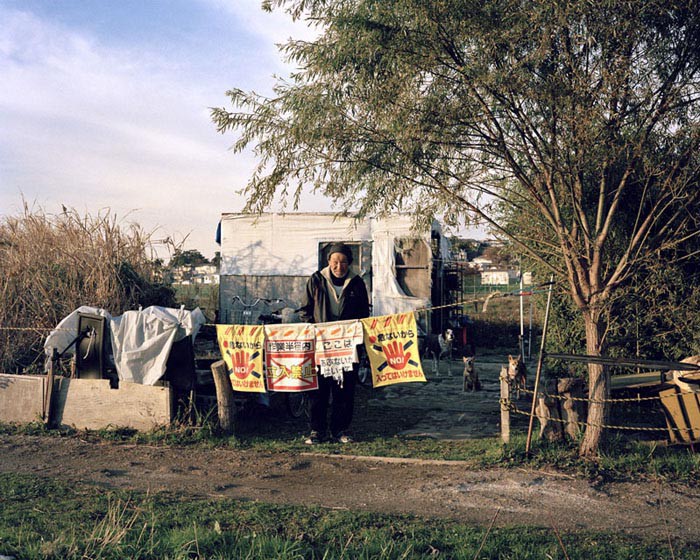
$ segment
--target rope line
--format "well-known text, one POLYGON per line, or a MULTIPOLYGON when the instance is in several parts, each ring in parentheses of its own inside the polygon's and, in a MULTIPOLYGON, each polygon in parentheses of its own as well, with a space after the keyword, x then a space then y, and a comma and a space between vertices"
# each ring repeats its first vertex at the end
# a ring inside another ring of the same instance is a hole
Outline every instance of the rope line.
MULTIPOLYGON (((487 297, 460 301, 444 305, 419 308, 412 311, 415 313, 420 313, 478 303, 484 303, 494 297, 508 297, 517 296, 521 297, 533 295, 533 294, 545 292, 546 290, 538 289, 542 286, 550 286, 549 282, 535 287, 533 290, 518 290, 510 292, 491 292, 487 297)), ((56 331, 63 330, 72 332, 72 329, 49 327, 16 327, 0 326, 0 330, 17 331, 35 331, 39 332, 48 331, 56 331)), ((203 326, 217 326, 217 323, 204 323, 203 326)))
MULTIPOLYGON (((665 432, 669 431, 669 428, 636 427, 599 424, 590 424, 586 422, 578 421, 566 420, 559 418, 553 418, 551 417, 547 420, 565 424, 575 424, 581 426, 588 426, 600 428, 633 431, 642 431, 665 432)), ((534 416, 530 412, 522 411, 513 403, 512 407, 509 407, 509 410, 514 413, 530 417, 534 416)), ((682 428, 674 427, 672 430, 692 432, 700 429, 696 427, 682 428)), ((535 414, 534 418, 539 418, 535 414)))
POLYGON ((58 330, 63 330, 72 331, 72 329, 58 329, 51 327, 8 327, 0 326, 0 330, 15 331, 31 331, 40 332, 58 330))
POLYGON ((545 292, 549 291, 542 288, 555 284, 554 282, 545 282, 547 283, 540 284, 529 290, 517 290, 509 292, 503 292, 495 291, 490 293, 485 297, 476 299, 466 300, 444 305, 438 306, 419 308, 414 310, 415 313, 419 313, 453 307, 479 303, 488 303, 492 298, 507 297, 523 297, 545 292))
MULTIPOLYGON (((593 404, 618 403, 631 402, 639 402, 657 400, 661 400, 667 398, 674 398, 683 395, 697 395, 698 393, 691 391, 682 391, 670 395, 646 397, 622 398, 618 398, 598 400, 579 397, 574 397, 556 394, 540 393, 541 397, 563 400, 567 400, 585 402, 593 404)), ((535 391, 520 388, 520 392, 533 395, 535 391)))

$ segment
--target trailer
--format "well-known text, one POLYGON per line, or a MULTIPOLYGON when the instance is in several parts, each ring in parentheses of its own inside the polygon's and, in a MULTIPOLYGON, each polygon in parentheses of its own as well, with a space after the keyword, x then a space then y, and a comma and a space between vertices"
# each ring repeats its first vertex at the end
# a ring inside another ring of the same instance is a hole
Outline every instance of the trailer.
MULTIPOLYGON (((330 213, 269 213, 257 214, 223 213, 221 219, 221 257, 218 323, 263 323, 265 318, 284 309, 295 310, 301 305, 307 279, 315 271, 326 265, 328 248, 332 242, 344 242, 353 252, 352 270, 364 279, 370 299, 372 315, 377 316, 443 305, 445 301, 443 263, 449 253, 449 241, 444 237, 440 224, 435 220, 428 231, 416 231, 412 226, 412 216, 406 215, 363 219, 330 213)), ((423 318, 423 328, 440 331, 447 319, 442 313, 433 313, 430 319, 423 318)))

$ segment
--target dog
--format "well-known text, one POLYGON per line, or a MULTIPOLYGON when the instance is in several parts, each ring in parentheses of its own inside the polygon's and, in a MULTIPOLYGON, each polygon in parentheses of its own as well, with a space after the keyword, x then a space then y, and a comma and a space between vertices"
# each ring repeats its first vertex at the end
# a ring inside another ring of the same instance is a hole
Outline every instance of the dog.
POLYGON ((521 355, 514 357, 511 355, 507 356, 509 361, 507 373, 508 380, 512 387, 514 386, 516 390, 516 398, 520 398, 520 390, 526 388, 526 377, 527 375, 524 362, 521 355))
POLYGON ((469 391, 474 392, 481 389, 481 383, 478 377, 478 374, 474 366, 474 356, 470 357, 463 357, 464 368, 463 373, 463 392, 469 391))
POLYGON ((440 335, 432 334, 428 335, 426 339, 426 346, 425 357, 433 359, 433 373, 439 374, 439 361, 444 356, 448 356, 448 374, 451 374, 451 369, 452 347, 454 339, 454 333, 451 328, 446 328, 440 335))

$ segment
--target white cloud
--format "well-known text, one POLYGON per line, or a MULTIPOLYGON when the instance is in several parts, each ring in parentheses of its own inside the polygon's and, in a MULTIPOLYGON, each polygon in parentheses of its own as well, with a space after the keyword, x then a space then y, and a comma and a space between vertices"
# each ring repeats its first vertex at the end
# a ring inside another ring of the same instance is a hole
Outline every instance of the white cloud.
POLYGON ((293 21, 290 15, 282 8, 277 8, 269 12, 261 8, 262 0, 201 0, 206 3, 228 12, 245 25, 251 33, 255 34, 261 39, 261 43, 271 49, 278 45, 286 42, 291 38, 302 40, 312 40, 318 35, 318 31, 307 22, 302 20, 293 21))
MULTIPOLYGON (((0 9, 0 169, 0 214, 21 211, 21 192, 30 203, 35 201, 50 212, 60 211, 61 203, 92 214, 106 207, 150 230, 160 226, 158 237, 190 235, 186 248, 197 248, 209 256, 217 249, 212 239, 220 213, 240 211, 244 201, 234 193, 246 184, 255 162, 250 154, 233 155, 227 150, 235 138, 217 134, 207 107, 226 105, 225 90, 234 86, 263 92, 272 86, 272 73, 283 74, 289 70, 280 60, 274 43, 284 42, 290 36, 309 39, 315 33, 278 10, 270 14, 260 10, 260 0, 201 0, 202 5, 229 19, 239 34, 215 42, 209 36, 192 41, 209 47, 217 42, 218 51, 185 52, 165 43, 156 50, 157 40, 144 44, 123 44, 87 31, 41 18, 27 10, 0 9)), ((320 197, 305 197, 304 210, 331 209, 320 197)))
POLYGON ((223 91, 191 80, 161 53, 141 52, 134 48, 107 48, 91 37, 39 19, 27 13, 0 9, 0 66, 3 85, 0 91, 0 204, 1 212, 11 212, 21 206, 20 192, 52 210, 63 204, 90 211, 108 207, 121 215, 140 208, 132 217, 150 230, 158 225, 182 236, 192 231, 191 243, 207 252, 213 251, 213 230, 221 210, 237 210, 243 205, 232 192, 246 180, 253 163, 245 155, 234 160, 226 150, 232 139, 219 136, 210 120, 207 107, 223 102, 223 91))

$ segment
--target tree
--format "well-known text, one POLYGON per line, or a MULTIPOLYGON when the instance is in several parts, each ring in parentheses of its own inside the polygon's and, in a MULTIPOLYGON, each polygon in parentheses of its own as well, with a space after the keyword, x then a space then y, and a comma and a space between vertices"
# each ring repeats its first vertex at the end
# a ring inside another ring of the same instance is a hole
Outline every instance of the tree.
POLYGON ((183 250, 176 249, 170 261, 169 266, 172 268, 180 266, 192 266, 192 267, 209 264, 209 261, 203 256, 199 250, 194 249, 182 251, 183 250))
MULTIPOLYGON (((698 200, 698 149, 700 141, 700 7, 697 1, 547 0, 532 3, 509 0, 267 0, 266 8, 286 8, 292 16, 317 23, 322 34, 312 42, 290 40, 282 50, 300 70, 276 84, 273 98, 237 90, 228 91, 234 110, 214 109, 211 114, 220 132, 237 131, 236 151, 254 145, 260 162, 244 190, 250 211, 264 210, 278 193, 290 193, 295 206, 307 185, 361 216, 401 210, 414 212, 418 226, 440 214, 448 224, 464 219, 481 221, 552 272, 584 321, 587 354, 600 356, 606 348, 606 329, 616 291, 628 284, 638 270, 662 251, 669 255, 677 242, 698 233, 698 216, 688 211, 698 200)), ((580 449, 582 456, 597 455, 608 410, 609 376, 603 365, 588 365, 589 402, 588 423, 580 449)))
POLYGON ((488 259, 495 265, 501 267, 509 267, 513 258, 511 253, 502 246, 487 246, 482 254, 483 257, 488 259))

